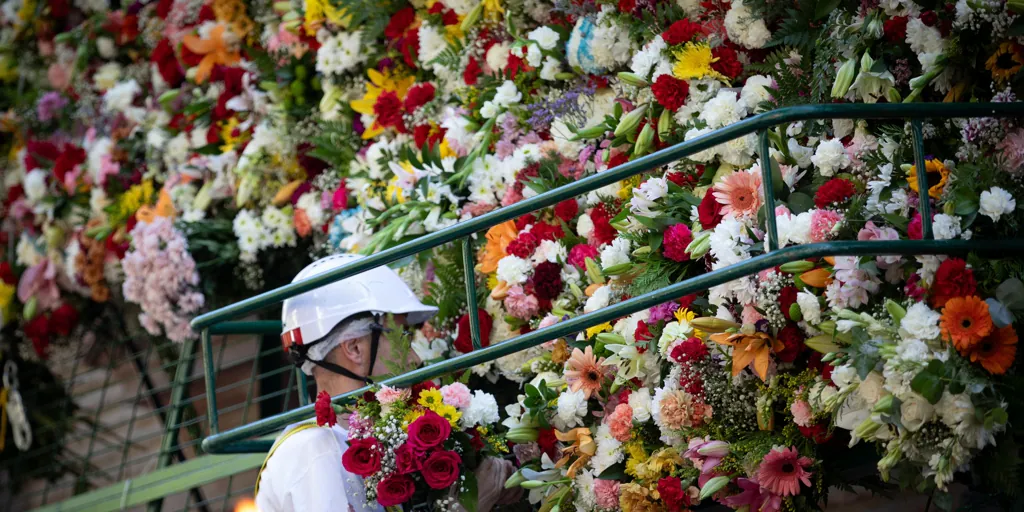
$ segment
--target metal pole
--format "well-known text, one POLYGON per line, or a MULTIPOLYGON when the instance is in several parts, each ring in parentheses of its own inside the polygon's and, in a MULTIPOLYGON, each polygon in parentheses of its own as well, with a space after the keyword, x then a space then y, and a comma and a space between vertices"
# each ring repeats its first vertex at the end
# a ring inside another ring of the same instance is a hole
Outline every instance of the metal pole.
MULTIPOLYGON (((181 347, 171 391, 170 401, 172 405, 166 421, 166 430, 157 463, 157 468, 162 468, 168 465, 173 449, 178 446, 178 436, 181 420, 182 402, 187 386, 187 382, 192 370, 196 343, 195 339, 188 339, 181 347)), ((158 512, 162 509, 163 497, 150 502, 147 508, 148 512, 158 512)))

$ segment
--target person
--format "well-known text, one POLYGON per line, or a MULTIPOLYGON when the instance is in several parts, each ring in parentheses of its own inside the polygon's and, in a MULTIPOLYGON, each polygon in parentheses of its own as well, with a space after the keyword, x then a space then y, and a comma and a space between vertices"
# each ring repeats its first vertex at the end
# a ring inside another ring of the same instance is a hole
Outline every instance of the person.
MULTIPOLYGON (((284 302, 282 343, 294 363, 314 379, 318 392, 324 391, 334 396, 358 389, 373 381, 373 377, 386 373, 384 361, 391 353, 390 341, 382 335, 384 315, 392 315, 396 322, 414 326, 427 321, 437 312, 437 308, 423 304, 394 271, 384 265, 288 299, 284 302)), ((342 456, 347 447, 346 417, 339 417, 339 423, 329 428, 306 422, 289 426, 277 439, 257 477, 256 488, 256 507, 261 512, 339 512, 381 512, 384 508, 366 499, 362 479, 346 471, 342 464, 342 456)), ((477 470, 479 493, 478 512, 487 512, 500 499, 513 499, 502 486, 515 469, 509 461, 487 458, 477 470)), ((292 282, 296 282, 333 270, 361 257, 353 255, 335 255, 314 262, 301 271, 292 282)))

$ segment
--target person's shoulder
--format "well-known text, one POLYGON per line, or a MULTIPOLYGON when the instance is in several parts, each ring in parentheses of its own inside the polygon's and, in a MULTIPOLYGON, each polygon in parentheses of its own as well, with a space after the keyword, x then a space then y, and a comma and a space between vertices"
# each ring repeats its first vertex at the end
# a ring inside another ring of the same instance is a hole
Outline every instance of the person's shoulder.
POLYGON ((308 423, 290 426, 282 435, 283 441, 280 441, 277 451, 304 452, 311 456, 329 453, 338 453, 341 449, 337 437, 336 429, 328 427, 322 427, 314 425, 307 427, 308 423))

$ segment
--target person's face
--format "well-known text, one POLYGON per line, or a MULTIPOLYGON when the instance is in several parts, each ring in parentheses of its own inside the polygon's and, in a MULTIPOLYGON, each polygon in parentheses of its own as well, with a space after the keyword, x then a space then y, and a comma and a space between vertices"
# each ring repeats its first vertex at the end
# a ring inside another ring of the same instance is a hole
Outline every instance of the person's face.
MULTIPOLYGON (((392 343, 387 333, 382 333, 379 340, 377 357, 373 368, 370 373, 371 377, 383 375, 390 373, 387 367, 386 362, 391 360, 393 356, 392 351, 392 343)), ((407 315, 402 314, 393 316, 394 325, 384 325, 388 327, 395 329, 400 329, 407 325, 407 315)), ((419 364, 419 360, 416 356, 414 351, 410 350, 408 356, 405 367, 419 364)), ((371 342, 369 336, 360 342, 364 345, 365 353, 369 354, 371 342)))

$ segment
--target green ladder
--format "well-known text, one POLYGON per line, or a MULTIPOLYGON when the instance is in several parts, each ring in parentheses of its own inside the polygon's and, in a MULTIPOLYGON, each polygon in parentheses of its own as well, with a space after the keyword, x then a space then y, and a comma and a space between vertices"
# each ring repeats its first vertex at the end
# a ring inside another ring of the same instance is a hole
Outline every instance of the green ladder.
MULTIPOLYGON (((389 249, 312 278, 293 283, 197 317, 191 324, 201 335, 206 372, 209 423, 212 435, 203 440, 203 449, 210 453, 251 453, 268 451, 271 441, 250 439, 268 434, 313 415, 312 404, 224 432, 219 432, 211 357, 211 334, 230 334, 246 332, 279 333, 282 325, 275 321, 250 322, 229 320, 272 306, 288 298, 454 241, 461 240, 468 304, 474 304, 476 278, 470 236, 501 223, 659 167, 742 136, 758 132, 766 212, 775 212, 771 166, 765 161, 770 156, 768 130, 780 124, 814 119, 879 119, 910 120, 916 167, 924 169, 922 120, 931 118, 1024 117, 1024 103, 954 103, 950 104, 836 104, 787 107, 760 114, 705 135, 656 152, 608 170, 389 249)), ((468 308, 474 352, 423 367, 378 383, 393 386, 407 386, 454 371, 466 369, 698 291, 792 261, 822 256, 890 254, 895 255, 944 254, 972 251, 980 254, 1001 256, 1024 253, 1024 239, 993 241, 933 240, 926 173, 918 173, 923 240, 869 241, 841 241, 798 245, 779 249, 775 216, 766 214, 767 252, 749 260, 704 274, 485 348, 480 348, 480 327, 476 308, 468 308)), ((333 398, 334 403, 343 404, 363 395, 369 386, 333 398)))

